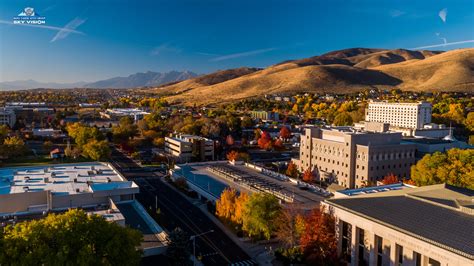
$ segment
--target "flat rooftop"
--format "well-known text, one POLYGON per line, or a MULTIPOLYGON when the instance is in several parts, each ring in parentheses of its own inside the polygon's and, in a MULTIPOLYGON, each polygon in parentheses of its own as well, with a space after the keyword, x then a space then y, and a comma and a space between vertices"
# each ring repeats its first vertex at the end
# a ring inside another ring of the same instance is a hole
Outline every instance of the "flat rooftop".
POLYGON ((132 182, 127 181, 109 165, 105 163, 95 162, 90 163, 68 164, 64 164, 29 167, 22 167, 6 168, 0 169, 0 194, 23 193, 29 191, 50 191, 54 193, 69 194, 73 194, 118 188, 132 187, 132 182))
POLYGON ((415 186, 411 186, 403 183, 395 183, 397 184, 384 185, 371 187, 367 187, 355 189, 339 190, 335 192, 342 194, 346 196, 352 196, 370 194, 389 191, 397 190, 401 190, 407 188, 412 188, 415 186))
POLYGON ((256 191, 241 183, 234 182, 210 170, 209 167, 223 167, 238 174, 243 176, 253 184, 259 187, 266 187, 267 189, 271 189, 289 196, 294 197, 294 202, 298 204, 303 208, 311 209, 325 198, 308 190, 303 190, 297 187, 297 185, 288 181, 283 181, 266 175, 258 171, 243 165, 231 165, 226 162, 208 162, 206 163, 198 163, 194 164, 178 165, 182 170, 177 170, 176 172, 185 176, 188 181, 198 186, 216 196, 219 197, 221 192, 228 187, 232 187, 239 191, 251 193, 256 191))
POLYGON ((420 138, 419 138, 406 138, 402 140, 402 143, 408 143, 413 144, 411 143, 429 144, 448 144, 453 142, 453 141, 441 139, 420 138))
POLYGON ((176 135, 171 137, 167 137, 167 138, 180 142, 189 142, 192 140, 202 140, 209 141, 211 140, 200 136, 184 134, 180 134, 182 135, 176 135))
POLYGON ((114 108, 112 109, 107 109, 106 112, 114 114, 123 115, 131 115, 142 114, 144 115, 149 113, 140 109, 136 108, 114 108))

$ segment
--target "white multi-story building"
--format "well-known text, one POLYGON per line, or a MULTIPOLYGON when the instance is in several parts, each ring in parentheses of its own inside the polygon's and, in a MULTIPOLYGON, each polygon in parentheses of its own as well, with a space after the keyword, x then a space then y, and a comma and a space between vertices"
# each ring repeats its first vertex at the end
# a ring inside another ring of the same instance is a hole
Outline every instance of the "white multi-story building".
POLYGON ((429 186, 389 190, 375 193, 370 191, 351 196, 326 200, 322 204, 335 218, 339 254, 344 258, 348 265, 394 265, 423 266, 450 266, 473 265, 474 259, 474 243, 473 239, 474 215, 472 206, 474 191, 442 184, 429 186))
POLYGON ((6 108, 0 108, 0 125, 9 125, 7 126, 13 127, 16 121, 16 117, 15 113, 12 109, 6 108))
POLYGON ((129 181, 110 164, 98 162, 63 164, 26 167, 0 168, 0 223, 9 223, 18 219, 27 219, 41 218, 47 213, 52 212, 56 213, 65 211, 72 208, 79 208, 91 214, 97 214, 111 222, 115 222, 123 226, 129 226, 142 232, 144 239, 140 247, 143 251, 145 256, 157 255, 164 252, 168 242, 166 233, 153 219, 139 202, 135 200, 135 194, 139 193, 139 186, 133 181, 129 181))
POLYGON ((384 101, 373 101, 368 103, 368 107, 366 110, 366 117, 364 121, 388 123, 393 127, 409 128, 416 129, 422 129, 425 124, 431 124, 431 114, 432 108, 431 104, 427 102, 405 103, 391 103, 384 101))
POLYGON ((165 152, 175 158, 176 162, 184 163, 196 161, 208 161, 214 159, 214 141, 210 139, 204 138, 199 136, 180 134, 174 134, 169 137, 165 137, 165 152))

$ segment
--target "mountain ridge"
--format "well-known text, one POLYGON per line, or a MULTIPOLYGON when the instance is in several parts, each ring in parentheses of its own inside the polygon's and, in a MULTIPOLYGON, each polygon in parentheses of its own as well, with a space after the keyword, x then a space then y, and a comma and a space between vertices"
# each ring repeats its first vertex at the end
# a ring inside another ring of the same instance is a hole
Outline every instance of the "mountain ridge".
POLYGON ((169 83, 176 82, 199 76, 195 73, 190 71, 180 71, 158 72, 148 71, 146 72, 138 72, 125 77, 117 77, 91 82, 76 82, 68 83, 46 82, 39 82, 31 79, 27 80, 21 80, 0 82, 0 90, 19 90, 26 89, 47 88, 51 89, 82 88, 124 88, 151 87, 169 83))
POLYGON ((226 78, 213 83, 203 84, 200 80, 215 80, 216 76, 222 75, 222 71, 209 74, 153 89, 147 89, 148 92, 164 96, 172 103, 197 104, 206 104, 223 103, 271 94, 291 94, 305 92, 324 93, 328 92, 339 93, 348 93, 370 88, 390 89, 395 87, 403 90, 424 91, 474 91, 474 48, 459 49, 446 52, 423 50, 356 48, 350 48, 307 58, 285 61, 265 68, 252 71, 243 72, 239 69, 226 70, 226 78))

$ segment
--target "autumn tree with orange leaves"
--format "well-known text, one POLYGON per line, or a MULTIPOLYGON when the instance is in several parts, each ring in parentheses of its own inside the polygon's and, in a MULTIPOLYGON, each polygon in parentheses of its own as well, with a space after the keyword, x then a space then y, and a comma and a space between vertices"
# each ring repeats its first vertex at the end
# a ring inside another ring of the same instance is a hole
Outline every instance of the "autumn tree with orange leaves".
POLYGON ((265 131, 264 130, 261 134, 260 138, 258 140, 258 146, 262 149, 267 149, 267 150, 272 148, 272 139, 269 133, 265 131))
POLYGON ((242 161, 249 162, 250 160, 251 159, 249 154, 244 152, 238 152, 234 150, 228 153, 227 152, 226 158, 230 161, 242 161))
POLYGON ((231 221, 235 224, 239 226, 241 226, 243 222, 243 213, 245 205, 249 198, 248 194, 244 192, 243 192, 235 199, 234 204, 234 213, 232 214, 231 221))
POLYGON ((335 231, 335 220, 333 216, 319 209, 315 209, 305 218, 305 229, 301 236, 300 242, 307 265, 338 265, 337 242, 335 231))
POLYGON ((232 146, 236 143, 235 142, 234 138, 230 135, 229 134, 226 138, 226 143, 228 146, 232 146))
POLYGON ((229 161, 237 161, 239 158, 239 153, 237 151, 233 150, 234 151, 230 151, 229 154, 228 152, 226 156, 229 161))
POLYGON ((283 143, 284 142, 280 139, 277 139, 274 144, 274 147, 277 149, 282 149, 284 148, 283 143))
POLYGON ((390 174, 386 175, 382 181, 382 182, 384 185, 395 184, 400 182, 397 176, 392 173, 388 173, 390 174))
POLYGON ((216 202, 216 214, 220 219, 226 223, 229 223, 240 228, 241 228, 243 221, 242 217, 246 202, 248 201, 249 197, 247 193, 243 192, 238 195, 237 191, 232 188, 226 188, 221 194, 220 198, 216 202))
POLYGON ((312 183, 314 180, 314 173, 309 167, 303 174, 303 181, 308 183, 312 183))
POLYGON ((286 175, 290 177, 295 178, 298 176, 298 172, 296 164, 292 163, 294 162, 292 160, 288 165, 286 172, 286 175))
POLYGON ((292 248, 298 245, 301 237, 305 229, 305 217, 304 219, 303 211, 294 204, 289 204, 283 210, 277 218, 275 222, 277 226, 276 235, 277 239, 282 243, 285 248, 292 248))
POLYGON ((279 134, 282 139, 286 140, 290 138, 291 136, 291 131, 287 128, 289 127, 283 126, 280 130, 279 134))
POLYGON ((235 213, 235 202, 237 195, 237 193, 235 189, 231 188, 226 188, 221 194, 219 199, 216 202, 216 215, 221 219, 226 222, 230 222, 233 214, 235 213))

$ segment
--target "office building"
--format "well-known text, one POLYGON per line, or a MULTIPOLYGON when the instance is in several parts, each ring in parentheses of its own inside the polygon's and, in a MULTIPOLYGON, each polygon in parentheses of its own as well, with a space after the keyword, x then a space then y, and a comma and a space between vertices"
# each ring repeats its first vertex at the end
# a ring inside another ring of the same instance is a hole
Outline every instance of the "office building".
POLYGON ((47 123, 49 119, 52 119, 56 109, 49 107, 45 102, 7 102, 4 109, 8 109, 14 112, 17 121, 24 124, 28 126, 35 124, 35 126, 41 126, 47 123))
POLYGON ((357 131, 349 127, 340 127, 324 129, 315 127, 304 129, 304 135, 301 136, 300 145, 300 154, 299 159, 293 159, 300 171, 304 171, 308 169, 312 170, 318 179, 322 179, 330 183, 335 183, 348 188, 358 188, 376 183, 376 181, 381 180, 390 173, 392 173, 400 178, 409 178, 410 174, 410 166, 415 163, 415 159, 416 145, 402 142, 402 137, 401 133, 386 132, 376 132, 357 131))
POLYGON ((100 215, 107 220, 124 226, 128 225, 142 232, 144 237, 141 247, 144 251, 145 256, 158 254, 164 252, 167 242, 167 234, 148 214, 141 204, 135 200, 135 194, 139 192, 139 188, 135 182, 126 180, 118 171, 109 164, 96 162, 90 163, 63 164, 29 167, 0 168, 0 222, 9 224, 18 221, 41 218, 48 213, 60 213, 72 208, 80 208, 88 213, 100 215))
POLYGON ((127 117, 128 116, 133 118, 135 122, 140 120, 144 118, 145 115, 149 114, 149 113, 137 108, 114 108, 112 109, 108 109, 102 112, 100 112, 100 116, 103 118, 113 120, 118 120, 123 117, 127 117))
POLYGON ((326 200, 322 204, 329 213, 333 214, 336 220, 336 233, 338 240, 338 252, 344 258, 348 265, 371 265, 450 266, 474 265, 474 243, 473 239, 474 217, 474 191, 441 184, 431 186, 408 188, 383 192, 363 194, 326 200))
POLYGON ((182 134, 174 134, 169 137, 165 137, 165 153, 173 157, 177 162, 182 163, 204 161, 209 161, 214 159, 214 141, 210 139, 205 138, 198 136, 182 134))
POLYGON ((10 109, 6 108, 0 108, 0 125, 7 125, 11 128, 15 125, 16 121, 16 116, 14 111, 10 109))
POLYGON ((372 101, 367 105, 365 121, 388 123, 393 127, 420 129, 426 124, 431 124, 431 112, 432 108, 431 104, 427 102, 405 103, 391 103, 384 101, 372 101))
POLYGON ((279 121, 279 115, 277 112, 267 111, 252 111, 251 110, 250 115, 253 119, 258 119, 264 121, 279 121))

